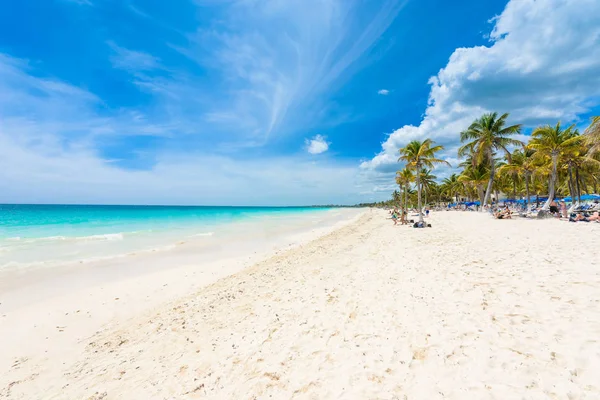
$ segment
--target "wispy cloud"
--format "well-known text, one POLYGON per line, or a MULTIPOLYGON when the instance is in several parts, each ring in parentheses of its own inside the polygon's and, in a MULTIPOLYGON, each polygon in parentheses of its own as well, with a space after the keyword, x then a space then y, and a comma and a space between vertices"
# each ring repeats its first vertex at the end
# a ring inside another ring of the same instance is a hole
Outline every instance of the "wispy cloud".
POLYGON ((378 94, 381 95, 385 96, 389 94, 390 93, 389 90, 385 89, 382 89, 378 91, 378 94))
POLYGON ((73 3, 79 5, 83 5, 92 6, 93 4, 91 0, 61 0, 69 3, 73 3))
POLYGON ((272 205, 350 203, 358 202, 362 198, 353 191, 355 166, 346 164, 319 162, 304 156, 285 157, 269 156, 241 159, 237 156, 216 155, 213 148, 180 149, 160 148, 153 155, 154 161, 148 169, 134 170, 120 167, 118 159, 108 158, 100 154, 98 145, 128 134, 162 135, 174 128, 154 124, 149 116, 137 111, 126 110, 110 117, 99 117, 96 110, 103 102, 92 93, 59 80, 35 76, 40 72, 35 70, 25 61, 0 54, 0 169, 0 202, 149 204, 229 204, 272 205))
POLYGON ((204 67, 208 67, 220 77, 222 98, 215 102, 209 114, 219 114, 235 110, 240 128, 265 141, 274 133, 290 133, 301 121, 304 128, 319 121, 326 91, 348 78, 354 71, 352 67, 364 56, 391 24, 406 2, 399 0, 385 0, 373 11, 366 13, 363 2, 335 0, 266 0, 261 2, 251 1, 229 2, 222 6, 222 18, 215 26, 200 29, 189 36, 189 47, 176 46, 178 50, 204 67))
POLYGON ((329 150, 330 143, 327 142, 325 137, 321 135, 317 134, 314 138, 310 139, 305 139, 306 148, 307 152, 314 155, 323 153, 329 150))
POLYGON ((112 63, 115 68, 126 70, 134 73, 148 71, 156 69, 160 67, 160 61, 157 57, 145 52, 132 50, 121 47, 111 41, 108 44, 114 52, 113 56, 111 58, 112 63))

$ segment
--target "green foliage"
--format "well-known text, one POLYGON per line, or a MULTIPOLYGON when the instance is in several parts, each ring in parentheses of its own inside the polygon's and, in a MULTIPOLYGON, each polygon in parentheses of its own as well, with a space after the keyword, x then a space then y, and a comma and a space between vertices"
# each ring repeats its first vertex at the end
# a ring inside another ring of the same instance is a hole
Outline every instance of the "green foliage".
POLYGON ((401 190, 393 197, 402 203, 417 204, 420 210, 422 193, 431 202, 454 202, 460 198, 479 199, 486 203, 493 192, 529 198, 534 195, 553 197, 557 194, 575 196, 584 193, 598 193, 600 185, 600 116, 593 117, 590 125, 581 136, 574 125, 564 127, 560 124, 540 126, 534 130, 528 143, 524 143, 512 137, 521 132, 521 125, 507 125, 508 114, 487 113, 474 121, 467 129, 460 133, 462 145, 457 152, 462 161, 459 166, 463 170, 458 174, 454 173, 439 183, 431 171, 436 165, 449 163, 435 156, 443 148, 429 139, 412 141, 399 150, 400 154, 399 161, 405 163, 405 168, 396 173, 396 182, 401 190), (411 189, 414 183, 416 192, 411 189))

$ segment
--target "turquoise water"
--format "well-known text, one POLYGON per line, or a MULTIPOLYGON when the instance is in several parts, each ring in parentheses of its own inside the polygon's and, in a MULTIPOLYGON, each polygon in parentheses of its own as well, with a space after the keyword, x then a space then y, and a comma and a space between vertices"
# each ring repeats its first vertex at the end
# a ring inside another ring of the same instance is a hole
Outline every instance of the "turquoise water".
POLYGON ((0 239, 18 238, 22 239, 70 237, 84 237, 133 233, 137 232, 210 227, 215 225, 264 216, 285 215, 323 210, 322 208, 302 207, 197 207, 171 206, 108 206, 86 205, 0 205, 0 239))
POLYGON ((108 206, 86 205, 0 205, 0 268, 4 266, 23 266, 28 264, 95 259, 114 256, 133 251, 156 249, 172 244, 179 240, 192 237, 211 237, 222 228, 237 223, 265 219, 284 219, 309 213, 321 212, 328 208, 298 207, 201 207, 169 206, 108 206))

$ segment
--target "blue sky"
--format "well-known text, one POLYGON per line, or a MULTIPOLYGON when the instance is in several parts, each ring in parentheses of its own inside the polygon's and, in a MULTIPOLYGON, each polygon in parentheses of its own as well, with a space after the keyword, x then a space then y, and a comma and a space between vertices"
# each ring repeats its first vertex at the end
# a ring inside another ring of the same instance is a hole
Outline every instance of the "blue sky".
POLYGON ((430 137, 447 146, 443 156, 455 164, 458 132, 481 113, 492 110, 511 113, 512 120, 530 128, 540 123, 575 122, 583 126, 600 104, 600 4, 593 0, 449 1, 429 0, 173 0, 28 0, 0 5, 0 202, 170 204, 294 205, 372 201, 387 197, 392 190, 398 148, 411 139, 430 137))

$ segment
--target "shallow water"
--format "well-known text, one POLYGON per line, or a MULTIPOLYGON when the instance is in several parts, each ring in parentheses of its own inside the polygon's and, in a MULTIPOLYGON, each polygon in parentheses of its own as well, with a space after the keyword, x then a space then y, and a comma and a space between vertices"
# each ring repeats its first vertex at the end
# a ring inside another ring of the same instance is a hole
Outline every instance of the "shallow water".
POLYGON ((58 264, 87 262, 124 256, 135 252, 168 251, 183 242, 194 241, 200 244, 221 239, 226 235, 231 236, 249 229, 282 224, 289 225, 294 221, 315 217, 331 209, 304 207, 283 208, 273 207, 194 207, 172 206, 121 206, 71 205, 0 205, 0 269, 6 269, 49 266, 58 264))

